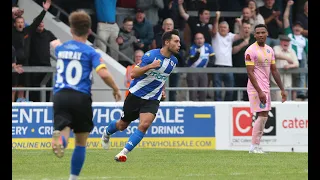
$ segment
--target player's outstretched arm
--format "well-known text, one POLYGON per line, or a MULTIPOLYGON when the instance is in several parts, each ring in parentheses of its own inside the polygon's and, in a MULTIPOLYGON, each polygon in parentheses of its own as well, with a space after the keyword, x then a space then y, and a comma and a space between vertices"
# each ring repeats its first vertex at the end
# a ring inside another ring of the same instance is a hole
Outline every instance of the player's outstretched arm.
POLYGON ((161 63, 161 61, 159 60, 155 60, 150 64, 146 65, 142 67, 138 67, 140 66, 138 65, 132 70, 131 75, 130 73, 132 79, 139 77, 146 73, 148 70, 160 67, 161 63))
POLYGON ((113 89, 113 94, 116 101, 122 100, 121 99, 121 94, 119 89, 114 80, 112 76, 108 71, 106 68, 100 68, 97 72, 98 75, 102 78, 105 83, 106 84, 113 89))

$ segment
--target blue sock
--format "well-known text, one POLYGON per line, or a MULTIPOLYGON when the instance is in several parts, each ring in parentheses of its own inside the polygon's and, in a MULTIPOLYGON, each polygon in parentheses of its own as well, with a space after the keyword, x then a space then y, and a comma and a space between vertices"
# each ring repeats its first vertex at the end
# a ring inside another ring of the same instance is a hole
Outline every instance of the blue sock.
POLYGON ((116 127, 116 122, 119 120, 113 120, 113 122, 112 120, 106 130, 106 134, 109 135, 111 135, 118 131, 118 129, 116 127))
POLYGON ((136 129, 134 133, 130 136, 128 141, 125 146, 125 147, 128 151, 132 151, 133 148, 141 141, 145 134, 145 133, 142 132, 138 129, 136 129))
POLYGON ((74 175, 79 176, 81 170, 85 160, 86 151, 86 147, 84 146, 76 146, 73 152, 71 162, 71 174, 74 175))
POLYGON ((66 140, 64 136, 62 136, 61 135, 62 141, 64 148, 67 148, 67 144, 68 145, 66 140))

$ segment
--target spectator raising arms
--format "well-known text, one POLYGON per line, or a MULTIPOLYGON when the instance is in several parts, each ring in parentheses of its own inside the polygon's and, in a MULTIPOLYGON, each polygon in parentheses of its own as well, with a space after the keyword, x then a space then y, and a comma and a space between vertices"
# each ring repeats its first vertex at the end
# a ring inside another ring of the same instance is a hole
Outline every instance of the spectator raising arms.
MULTIPOLYGON (((50 57, 51 59, 50 50, 50 45, 55 41, 59 41, 53 33, 49 30, 45 29, 44 24, 42 21, 38 27, 37 26, 36 32, 32 35, 31 39, 30 48, 30 52, 29 65, 32 66, 42 66, 51 67, 51 66, 50 57)), ((30 83, 31 87, 40 87, 42 80, 43 80, 47 73, 30 73, 30 76, 32 80, 30 83)), ((40 96, 40 92, 38 91, 31 91, 29 94, 29 100, 30 100, 34 102, 39 102, 41 101, 40 96)), ((50 96, 51 92, 50 91, 46 91, 46 102, 50 102, 50 96)), ((47 87, 51 87, 52 85, 52 78, 50 78, 46 85, 47 87)))
MULTIPOLYGON (((242 37, 238 34, 235 34, 230 32, 229 25, 226 21, 223 21, 219 23, 220 15, 220 11, 216 11, 216 18, 214 26, 212 29, 212 36, 213 34, 212 43, 213 48, 215 51, 216 60, 215 63, 215 67, 232 67, 232 46, 233 42, 238 40, 242 37)), ((216 73, 213 77, 214 83, 214 87, 222 87, 222 81, 224 85, 226 87, 233 87, 234 85, 234 80, 233 73, 216 73)), ((224 101, 232 101, 233 99, 233 91, 226 91, 224 99, 224 101)), ((222 92, 220 91, 215 91, 214 96, 215 101, 222 101, 222 92)))
MULTIPOLYGON (((308 49, 308 39, 304 37, 303 38, 302 31, 303 33, 302 23, 298 21, 297 21, 293 24, 292 29, 291 29, 289 21, 290 9, 294 2, 295 1, 289 0, 286 7, 284 14, 283 21, 284 19, 284 27, 285 33, 291 40, 291 48, 296 52, 299 62, 299 67, 302 68, 306 68, 308 49)), ((294 83, 296 87, 301 87, 301 88, 305 87, 306 83, 306 75, 305 73, 301 73, 299 74, 295 74, 294 77, 294 83)), ((305 99, 305 95, 304 92, 300 90, 301 91, 297 91, 297 97, 301 99, 305 99)))
POLYGON ((304 8, 303 13, 299 13, 297 16, 297 21, 301 22, 303 28, 302 35, 307 38, 308 38, 308 1, 306 1, 304 5, 304 8))
MULTIPOLYGON (((16 51, 16 56, 17 60, 16 64, 26 66, 24 65, 29 65, 29 61, 30 43, 31 36, 35 33, 38 26, 39 26, 51 4, 51 0, 46 0, 46 2, 43 2, 43 11, 38 15, 30 26, 26 27, 25 28, 25 23, 24 18, 20 16, 15 18, 14 28, 12 30, 12 44, 14 47, 16 51)), ((14 73, 12 75, 13 83, 13 87, 24 87, 29 84, 27 84, 27 77, 24 73, 20 74, 14 73)), ((18 97, 17 101, 26 101, 24 91, 19 91, 17 95, 18 97)), ((15 96, 15 91, 12 92, 12 96, 15 96)))

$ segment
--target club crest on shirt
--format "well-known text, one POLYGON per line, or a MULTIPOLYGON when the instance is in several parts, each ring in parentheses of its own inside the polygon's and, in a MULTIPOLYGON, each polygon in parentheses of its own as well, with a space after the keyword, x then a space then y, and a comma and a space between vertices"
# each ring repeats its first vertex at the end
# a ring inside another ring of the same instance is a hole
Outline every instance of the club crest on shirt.
POLYGON ((247 54, 245 60, 247 61, 251 61, 251 58, 249 54, 247 54))
POLYGON ((145 55, 149 57, 150 55, 150 53, 148 51, 145 55))
POLYGON ((172 61, 170 62, 171 66, 174 66, 176 64, 172 61))
POLYGON ((270 53, 270 51, 271 50, 267 49, 267 53, 270 53))
POLYGON ((261 101, 259 107, 263 109, 266 107, 266 104, 263 104, 261 101))

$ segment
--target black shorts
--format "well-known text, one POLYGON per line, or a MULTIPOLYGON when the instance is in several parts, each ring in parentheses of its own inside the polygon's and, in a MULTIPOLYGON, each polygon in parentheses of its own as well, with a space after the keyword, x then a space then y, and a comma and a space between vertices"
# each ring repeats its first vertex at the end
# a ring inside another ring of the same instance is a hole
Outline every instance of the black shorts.
POLYGON ((15 72, 13 72, 12 75, 12 87, 16 87, 20 86, 25 87, 27 86, 27 77, 26 73, 19 74, 15 72))
POLYGON ((153 113, 155 116, 159 108, 160 101, 158 100, 149 100, 143 99, 134 95, 129 92, 129 93, 124 102, 123 109, 123 113, 124 113, 121 119, 124 121, 129 122, 133 121, 139 118, 140 113, 153 113))
POLYGON ((92 131, 94 125, 92 120, 93 116, 92 107, 92 100, 90 95, 70 89, 63 89, 56 93, 53 98, 54 122, 54 130, 61 130, 67 126, 74 130, 72 131, 75 133, 88 132, 92 131))

